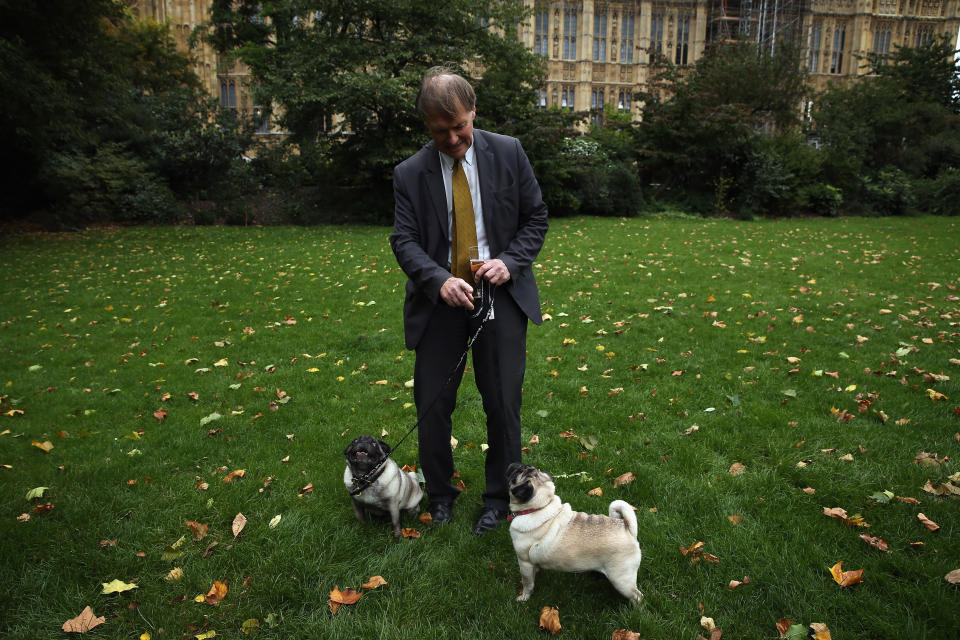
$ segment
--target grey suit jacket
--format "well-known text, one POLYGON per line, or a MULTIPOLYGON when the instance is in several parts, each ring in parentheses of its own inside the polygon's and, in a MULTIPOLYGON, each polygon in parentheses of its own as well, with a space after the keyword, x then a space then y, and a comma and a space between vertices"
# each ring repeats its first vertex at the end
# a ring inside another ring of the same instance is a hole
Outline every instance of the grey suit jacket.
MULTIPOLYGON (((480 187, 482 211, 491 257, 502 259, 512 278, 499 289, 509 293, 524 313, 537 325, 542 321, 538 291, 531 267, 543 244, 548 226, 547 209, 528 159, 518 139, 475 129, 473 141, 480 187)), ((439 295, 442 285, 451 275, 447 267, 450 246, 448 212, 439 155, 432 141, 418 152, 394 168, 395 224, 390 242, 399 264, 408 277, 403 315, 407 349, 415 349, 426 328, 435 304, 445 304, 439 295)))

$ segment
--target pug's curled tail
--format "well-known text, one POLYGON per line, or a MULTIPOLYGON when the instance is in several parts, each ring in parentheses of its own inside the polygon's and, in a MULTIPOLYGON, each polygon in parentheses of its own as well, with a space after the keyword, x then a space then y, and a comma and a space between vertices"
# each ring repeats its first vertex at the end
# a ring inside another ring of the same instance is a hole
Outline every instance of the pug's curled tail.
POLYGON ((609 516, 612 518, 618 518, 624 520, 627 529, 635 539, 638 532, 637 519, 632 506, 623 500, 616 500, 611 503, 609 507, 609 516))

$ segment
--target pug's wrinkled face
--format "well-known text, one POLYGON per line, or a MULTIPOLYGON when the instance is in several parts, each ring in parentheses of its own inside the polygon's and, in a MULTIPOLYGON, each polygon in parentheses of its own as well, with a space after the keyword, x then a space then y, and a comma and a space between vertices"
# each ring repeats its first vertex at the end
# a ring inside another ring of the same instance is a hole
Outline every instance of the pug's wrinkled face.
POLYGON ((390 453, 390 447, 384 442, 367 435, 361 435, 353 440, 344 451, 347 463, 355 474, 363 474, 371 469, 390 453))
POLYGON ((507 475, 509 490, 514 502, 524 504, 532 500, 538 489, 545 487, 548 483, 552 486, 553 479, 551 475, 532 466, 516 463, 512 463, 507 470, 507 475))

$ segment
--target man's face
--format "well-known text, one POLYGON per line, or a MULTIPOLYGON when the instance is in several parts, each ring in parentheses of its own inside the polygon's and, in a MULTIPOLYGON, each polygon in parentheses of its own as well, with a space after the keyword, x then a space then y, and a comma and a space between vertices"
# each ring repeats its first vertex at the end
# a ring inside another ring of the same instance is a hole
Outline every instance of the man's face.
POLYGON ((461 109, 460 113, 454 117, 436 114, 428 116, 425 122, 438 150, 455 159, 463 159, 473 140, 473 123, 475 115, 475 109, 461 109))

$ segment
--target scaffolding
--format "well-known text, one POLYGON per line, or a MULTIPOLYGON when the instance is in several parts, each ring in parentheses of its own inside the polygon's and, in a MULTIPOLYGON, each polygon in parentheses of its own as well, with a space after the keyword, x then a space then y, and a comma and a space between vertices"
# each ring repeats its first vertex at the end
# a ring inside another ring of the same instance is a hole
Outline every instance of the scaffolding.
POLYGON ((708 43, 722 43, 737 40, 753 40, 762 49, 774 53, 779 43, 799 37, 805 0, 712 0, 708 24, 708 43))

